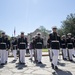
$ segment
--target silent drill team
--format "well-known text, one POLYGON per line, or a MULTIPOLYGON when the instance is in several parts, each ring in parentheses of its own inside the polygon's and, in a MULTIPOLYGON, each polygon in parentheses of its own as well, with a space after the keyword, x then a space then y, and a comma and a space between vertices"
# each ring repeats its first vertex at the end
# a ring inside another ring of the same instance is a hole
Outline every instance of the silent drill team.
MULTIPOLYGON (((38 64, 42 64, 42 50, 44 46, 44 41, 43 43, 44 39, 42 37, 40 32, 39 32, 34 36, 33 36, 31 41, 30 42, 29 44, 26 36, 25 38, 24 32, 21 32, 20 36, 19 38, 15 37, 12 37, 12 40, 9 40, 7 34, 6 36, 5 32, 2 32, 0 39, 0 57, 1 65, 3 65, 7 64, 8 60, 9 49, 10 50, 11 48, 14 58, 15 62, 17 59, 17 53, 18 51, 19 59, 19 63, 22 64, 26 64, 26 59, 25 61, 26 56, 25 58, 27 47, 29 47, 30 56, 30 60, 34 60, 37 65, 38 64), (34 56, 34 59, 33 58, 34 56)), ((53 32, 49 34, 49 36, 47 41, 47 45, 49 56, 49 60, 50 58, 51 65, 53 69, 58 69, 58 60, 60 48, 62 51, 63 60, 66 60, 73 61, 73 57, 75 57, 75 36, 71 36, 73 35, 70 33, 66 34, 68 35, 62 35, 60 38, 60 36, 57 32, 57 27, 56 26, 52 27, 52 30, 53 32)))

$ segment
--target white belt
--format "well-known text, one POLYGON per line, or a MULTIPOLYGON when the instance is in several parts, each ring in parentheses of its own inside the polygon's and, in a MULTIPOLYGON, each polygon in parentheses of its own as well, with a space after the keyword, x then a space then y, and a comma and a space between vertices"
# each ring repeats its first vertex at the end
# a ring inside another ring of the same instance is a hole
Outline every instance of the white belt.
POLYGON ((19 43, 22 44, 27 44, 25 43, 19 43))
POLYGON ((60 42, 58 41, 51 41, 54 42, 60 42))
POLYGON ((71 44, 73 43, 69 43, 67 44, 71 44))
POLYGON ((43 44, 40 42, 36 43, 39 44, 43 44))
POLYGON ((3 44, 7 44, 5 43, 0 43, 3 44))

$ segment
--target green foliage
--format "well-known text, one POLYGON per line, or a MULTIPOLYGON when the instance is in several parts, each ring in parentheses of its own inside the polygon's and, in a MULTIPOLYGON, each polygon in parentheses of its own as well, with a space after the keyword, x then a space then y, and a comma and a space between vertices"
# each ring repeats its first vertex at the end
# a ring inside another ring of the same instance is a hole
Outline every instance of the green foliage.
POLYGON ((48 52, 48 49, 42 49, 42 52, 48 52))
POLYGON ((65 34, 62 28, 58 29, 57 31, 60 36, 65 35, 65 34))
POLYGON ((1 33, 4 31, 0 30, 0 36, 1 38, 1 33))
POLYGON ((71 34, 75 35, 75 14, 72 14, 71 12, 71 14, 67 16, 66 21, 65 19, 62 23, 62 29, 63 33, 67 34, 68 33, 73 33, 71 34))
POLYGON ((45 35, 50 33, 51 31, 46 29, 44 26, 40 26, 39 29, 39 30, 45 34, 45 35))

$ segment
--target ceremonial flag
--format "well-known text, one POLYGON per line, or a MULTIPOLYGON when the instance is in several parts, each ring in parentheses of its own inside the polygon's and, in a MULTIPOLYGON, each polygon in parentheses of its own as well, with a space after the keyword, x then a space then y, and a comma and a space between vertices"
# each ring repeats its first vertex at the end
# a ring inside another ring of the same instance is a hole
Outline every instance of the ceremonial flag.
POLYGON ((16 34, 16 29, 14 27, 14 37, 16 34))

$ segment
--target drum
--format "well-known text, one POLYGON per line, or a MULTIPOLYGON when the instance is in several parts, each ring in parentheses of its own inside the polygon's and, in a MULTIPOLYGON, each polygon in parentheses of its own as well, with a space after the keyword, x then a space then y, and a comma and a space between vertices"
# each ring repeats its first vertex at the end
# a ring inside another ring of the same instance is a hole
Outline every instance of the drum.
POLYGON ((0 49, 6 49, 6 43, 0 43, 0 49))
POLYGON ((72 43, 68 43, 67 46, 68 49, 73 49, 73 44, 72 43))
POLYGON ((51 41, 51 48, 54 49, 60 49, 60 46, 59 41, 51 41))
POLYGON ((19 45, 19 49, 26 49, 26 43, 20 43, 19 45))

